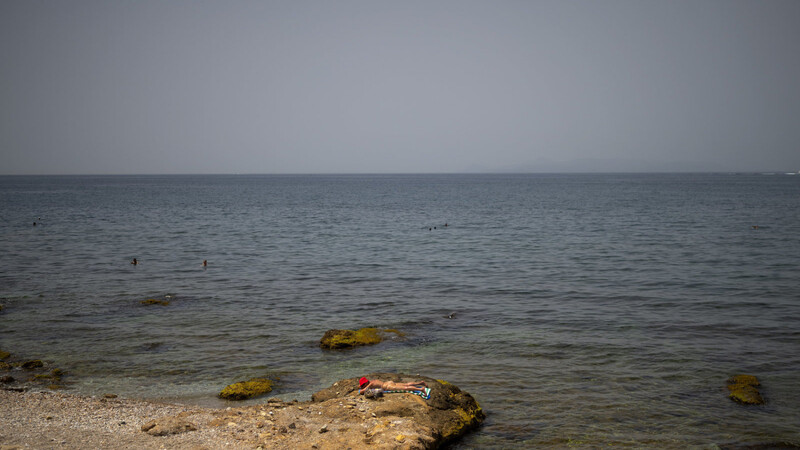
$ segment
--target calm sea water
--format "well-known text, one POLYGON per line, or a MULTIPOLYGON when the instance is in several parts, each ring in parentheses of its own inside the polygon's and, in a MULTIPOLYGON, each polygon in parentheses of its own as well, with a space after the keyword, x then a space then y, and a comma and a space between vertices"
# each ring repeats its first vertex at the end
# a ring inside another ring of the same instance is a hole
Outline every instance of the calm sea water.
POLYGON ((57 177, 0 177, 0 339, 0 349, 45 360, 72 373, 72 392, 96 395, 107 392, 138 398, 163 398, 207 405, 223 405, 214 395, 228 383, 264 374, 279 379, 275 396, 302 399, 338 380, 374 371, 417 373, 451 381, 474 395, 488 414, 486 424, 462 443, 462 447, 585 446, 711 447, 718 445, 782 441, 800 443, 800 176, 749 174, 609 175, 167 176, 57 177), (328 328, 393 327, 408 333, 406 339, 346 352, 322 352, 317 343, 328 328), (725 380, 738 372, 759 376, 768 405, 746 408, 727 399, 725 380), (140 300, 173 296, 170 306, 141 306, 140 300))

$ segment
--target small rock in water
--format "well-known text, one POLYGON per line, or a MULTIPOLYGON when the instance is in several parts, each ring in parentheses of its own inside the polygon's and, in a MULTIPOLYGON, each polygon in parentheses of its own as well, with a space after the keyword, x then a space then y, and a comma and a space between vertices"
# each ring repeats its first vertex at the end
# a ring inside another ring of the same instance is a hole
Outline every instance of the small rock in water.
POLYGON ((143 305, 158 305, 165 306, 169 305, 170 302, 166 300, 151 299, 147 299, 140 302, 143 305))
POLYGON ((20 366, 24 369, 29 370, 43 367, 44 363, 40 360, 33 360, 25 362, 20 366))
POLYGON ((763 405, 765 402, 758 389, 760 383, 756 376, 748 375, 736 375, 728 379, 727 383, 728 383, 727 387, 730 392, 729 398, 739 403, 750 405, 763 405))

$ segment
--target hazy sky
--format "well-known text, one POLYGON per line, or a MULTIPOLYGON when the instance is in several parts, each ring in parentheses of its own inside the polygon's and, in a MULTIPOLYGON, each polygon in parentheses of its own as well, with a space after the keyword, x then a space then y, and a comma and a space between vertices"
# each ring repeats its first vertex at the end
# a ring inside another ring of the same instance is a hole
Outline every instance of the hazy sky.
POLYGON ((0 4, 0 174, 189 173, 323 173, 623 171, 800 171, 800 0, 466 1, 225 1, 3 0, 0 4))

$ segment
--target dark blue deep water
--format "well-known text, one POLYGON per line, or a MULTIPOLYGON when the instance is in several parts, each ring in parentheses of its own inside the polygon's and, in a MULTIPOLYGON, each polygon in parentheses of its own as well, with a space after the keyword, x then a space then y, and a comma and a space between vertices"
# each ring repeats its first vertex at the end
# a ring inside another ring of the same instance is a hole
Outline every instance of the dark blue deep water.
POLYGON ((71 392, 94 395, 110 392, 136 398, 157 398, 221 406, 214 394, 231 382, 263 375, 278 378, 276 397, 303 399, 338 380, 374 371, 398 371, 449 380, 474 395, 487 413, 486 425, 463 441, 462 447, 598 446, 693 447, 770 442, 800 442, 800 176, 753 174, 608 174, 598 175, 160 176, 0 177, 0 350, 42 359, 71 373, 71 392), (328 328, 391 327, 408 333, 405 339, 345 352, 321 352, 317 342, 328 328), (740 372, 759 376, 767 406, 745 407, 728 400, 725 379, 740 372), (140 301, 174 295, 169 306, 141 306, 140 301))

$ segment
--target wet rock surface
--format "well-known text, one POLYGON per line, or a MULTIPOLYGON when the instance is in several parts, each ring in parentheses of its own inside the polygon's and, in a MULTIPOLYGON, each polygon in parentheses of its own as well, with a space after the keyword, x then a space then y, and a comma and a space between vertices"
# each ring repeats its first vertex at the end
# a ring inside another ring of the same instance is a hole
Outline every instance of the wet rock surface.
POLYGON ((243 400, 263 395, 272 391, 272 384, 271 380, 264 378, 254 378, 247 381, 239 382, 230 385, 224 388, 218 395, 221 398, 229 400, 243 400))
POLYGON ((328 330, 320 340, 320 347, 327 350, 345 349, 368 345, 374 345, 380 343, 392 334, 396 337, 403 337, 403 333, 397 330, 391 329, 383 329, 371 328, 362 328, 357 330, 335 329, 328 330))
POLYGON ((766 403, 760 393, 760 382, 755 376, 742 374, 730 377, 727 381, 727 387, 730 393, 729 398, 736 402, 747 405, 762 405, 766 403))

